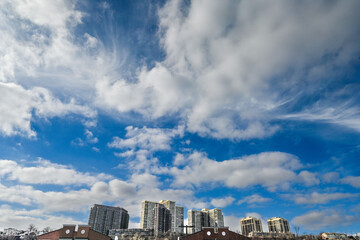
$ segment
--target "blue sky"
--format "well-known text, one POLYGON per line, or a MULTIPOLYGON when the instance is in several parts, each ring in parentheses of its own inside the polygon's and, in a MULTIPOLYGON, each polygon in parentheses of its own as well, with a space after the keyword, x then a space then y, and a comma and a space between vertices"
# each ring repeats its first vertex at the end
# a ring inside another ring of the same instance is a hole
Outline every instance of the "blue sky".
POLYGON ((269 217, 280 216, 289 220, 291 227, 300 225, 300 233, 319 233, 323 231, 358 233, 360 228, 360 169, 359 165, 360 149, 360 61, 360 2, 354 1, 165 1, 4 1, 0 2, 0 203, 0 229, 11 227, 23 229, 33 222, 40 229, 49 226, 55 229, 65 223, 86 224, 91 204, 99 203, 121 206, 130 212, 130 227, 139 227, 140 204, 142 200, 170 199, 185 207, 185 219, 187 209, 222 208, 226 223, 232 231, 240 229, 239 220, 248 215, 261 218, 264 225, 269 217))

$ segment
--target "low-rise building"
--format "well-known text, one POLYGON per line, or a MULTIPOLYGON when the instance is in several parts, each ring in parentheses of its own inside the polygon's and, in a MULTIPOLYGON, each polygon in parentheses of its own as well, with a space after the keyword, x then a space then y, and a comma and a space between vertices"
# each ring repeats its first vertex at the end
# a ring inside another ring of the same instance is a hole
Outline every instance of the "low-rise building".
POLYGON ((347 234, 343 233, 339 233, 329 232, 328 233, 324 232, 320 234, 322 235, 321 236, 323 240, 338 240, 347 239, 347 234))
POLYGON ((154 236, 154 229, 153 229, 134 228, 130 229, 113 229, 109 230, 109 235, 112 239, 113 240, 117 240, 122 238, 120 237, 132 237, 136 236, 143 237, 150 236, 154 236))
POLYGON ((250 232, 248 236, 254 239, 269 240, 277 239, 278 240, 295 239, 295 235, 291 233, 283 233, 265 232, 250 232))
POLYGON ((197 232, 181 238, 183 240, 187 239, 190 240, 216 240, 214 239, 221 240, 250 240, 250 238, 229 230, 228 227, 223 227, 219 228, 215 227, 203 227, 202 230, 197 232))
POLYGON ((37 240, 110 240, 112 239, 108 236, 90 229, 90 226, 86 225, 79 225, 76 232, 76 225, 63 225, 63 228, 50 232, 37 236, 37 240))

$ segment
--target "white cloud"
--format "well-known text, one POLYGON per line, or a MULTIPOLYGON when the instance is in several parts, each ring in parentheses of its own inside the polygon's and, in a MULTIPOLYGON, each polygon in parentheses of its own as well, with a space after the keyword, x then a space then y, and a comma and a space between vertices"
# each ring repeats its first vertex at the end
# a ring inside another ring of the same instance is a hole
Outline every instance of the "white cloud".
POLYGON ((70 217, 59 215, 54 216, 47 213, 43 211, 38 209, 34 210, 18 209, 14 209, 8 205, 1 205, 0 210, 0 225, 4 228, 13 228, 26 230, 30 223, 34 224, 40 230, 50 226, 51 228, 56 229, 61 228, 63 224, 84 224, 84 222, 78 221, 70 217))
POLYGON ((360 176, 350 176, 346 177, 340 180, 343 183, 348 184, 356 188, 360 188, 360 176))
POLYGON ((329 172, 325 174, 322 177, 322 181, 326 183, 334 183, 338 181, 339 179, 339 173, 335 172, 329 172))
POLYGON ((107 144, 109 147, 124 150, 126 151, 119 153, 114 154, 119 157, 124 157, 128 158, 135 157, 135 158, 130 160, 127 166, 129 168, 136 171, 157 171, 157 172, 161 171, 158 158, 152 158, 152 154, 157 151, 169 151, 171 147, 172 140, 177 137, 182 137, 184 133, 184 126, 179 126, 173 129, 149 128, 145 127, 141 128, 134 128, 133 126, 129 126, 125 128, 127 132, 124 138, 114 137, 112 142, 107 144))
POLYGON ((360 221, 359 217, 350 215, 343 215, 342 213, 334 211, 335 210, 324 210, 322 211, 311 211, 300 216, 295 217, 292 221, 294 224, 302 226, 310 230, 321 230, 322 228, 331 226, 334 231, 336 231, 336 227, 340 226, 338 225, 344 226, 352 224, 355 222, 359 222, 360 221), (338 220, 341 219, 341 221, 338 220))
POLYGON ((139 149, 146 150, 152 152, 158 151, 171 150, 170 145, 173 138, 179 136, 179 137, 183 136, 184 132, 183 126, 179 126, 179 127, 175 129, 171 129, 151 128, 144 127, 140 129, 132 126, 129 126, 125 128, 127 132, 125 136, 127 138, 123 139, 118 137, 114 137, 112 142, 108 144, 109 147, 121 149, 130 149, 133 151, 139 149))
MULTIPOLYGON (((152 69, 141 68, 137 81, 128 81, 124 79, 103 79, 97 82, 97 94, 99 103, 122 112, 134 111, 152 119, 177 114, 186 121, 187 130, 218 138, 243 139, 262 138, 272 135, 279 127, 270 123, 272 119, 287 118, 293 113, 291 106, 301 99, 318 94, 317 90, 333 81, 330 77, 336 75, 335 68, 346 66, 356 58, 360 50, 357 44, 360 40, 358 33, 360 28, 359 17, 355 9, 359 8, 359 3, 355 1, 339 2, 318 1, 297 3, 286 1, 271 3, 248 1, 235 2, 231 1, 201 1, 191 2, 187 10, 183 12, 183 2, 174 0, 167 2, 159 12, 161 42, 166 54, 165 60, 157 63, 152 69)), ((356 127, 360 114, 351 114, 351 118, 346 122, 348 112, 358 111, 357 107, 346 106, 342 109, 350 111, 329 112, 329 118, 342 119, 333 123, 356 127)), ((332 106, 330 99, 325 98, 323 106, 332 106)), ((316 103, 309 102, 305 108, 315 108, 316 103)), ((320 112, 311 111, 321 119, 320 112)))
POLYGON ((230 187, 242 188, 255 185, 261 185, 270 188, 275 187, 296 179, 297 175, 295 171, 302 167, 302 166, 298 159, 293 155, 280 152, 267 152, 219 162, 208 158, 203 153, 195 152, 187 156, 187 164, 181 168, 173 167, 169 169, 169 173, 174 177, 174 186, 198 186, 204 184, 213 184, 220 183, 230 187))
POLYGON ((272 200, 269 198, 265 198, 261 196, 258 194, 254 194, 249 196, 248 196, 242 199, 237 202, 239 204, 248 203, 246 204, 263 203, 268 202, 272 200))
POLYGON ((0 176, 2 178, 13 181, 17 181, 21 183, 32 184, 46 184, 65 185, 69 185, 73 184, 78 185, 86 184, 87 185, 91 185, 100 180, 105 180, 113 178, 108 175, 104 174, 100 174, 92 175, 88 173, 82 173, 75 170, 67 166, 63 165, 55 164, 45 160, 40 160, 36 162, 34 166, 24 166, 14 161, 10 160, 0 160, 0 169, 1 167, 0 176))
POLYGON ((224 224, 227 228, 228 226, 230 230, 235 232, 239 232, 239 233, 241 232, 240 221, 241 218, 237 217, 233 215, 228 216, 224 215, 224 224))
MULTIPOLYGON (((162 199, 169 199, 176 200, 178 205, 185 206, 189 208, 202 208, 210 204, 195 197, 192 190, 169 188, 162 184, 159 178, 148 173, 133 174, 127 181, 111 178, 104 174, 91 175, 87 173, 78 172, 67 166, 53 164, 47 161, 42 161, 35 163, 36 167, 27 167, 21 166, 14 161, 6 160, 0 160, 0 179, 4 180, 0 186, 0 201, 11 204, 14 203, 27 207, 36 208, 44 214, 43 220, 55 216, 59 216, 58 213, 75 212, 87 212, 92 204, 106 202, 115 205, 121 206, 128 210, 133 219, 140 216, 141 201, 145 199, 149 200, 158 201, 162 199), (49 184, 66 185, 64 189, 52 190, 41 187, 40 189, 38 184, 49 184), (37 177, 42 175, 42 179, 37 177), (53 171, 54 167, 57 171, 53 171)), ((0 215, 0 222, 12 221, 9 217, 0 215)), ((37 224, 38 223, 42 224, 42 221, 33 216, 30 220, 37 224)))
MULTIPOLYGON (((87 144, 94 144, 98 142, 98 138, 94 136, 94 135, 90 130, 86 129, 84 135, 85 135, 85 139, 77 138, 71 142, 74 145, 83 146, 87 144)), ((94 151, 95 151, 99 150, 95 148, 94 151)))
POLYGON ((305 183, 306 186, 312 186, 317 185, 321 182, 320 181, 316 176, 318 174, 307 171, 301 171, 298 176, 299 181, 305 183))
POLYGON ((31 128, 31 120, 35 114, 35 116, 46 118, 48 117, 63 116, 70 114, 77 114, 82 115, 88 118, 92 118, 96 116, 96 113, 85 106, 78 105, 73 99, 68 103, 64 103, 52 96, 52 94, 46 89, 37 87, 28 90, 15 83, 0 83, 0 110, 2 114, 0 116, 0 133, 1 133, 7 136, 19 134, 29 137, 33 137, 37 135, 31 128))
POLYGON ((344 193, 323 193, 313 192, 310 194, 285 194, 284 197, 293 201, 297 204, 325 204, 329 202, 334 200, 347 199, 356 199, 359 195, 360 194, 344 193))
POLYGON ((215 207, 225 207, 232 204, 235 200, 236 199, 230 196, 222 198, 215 198, 211 199, 211 205, 215 207))

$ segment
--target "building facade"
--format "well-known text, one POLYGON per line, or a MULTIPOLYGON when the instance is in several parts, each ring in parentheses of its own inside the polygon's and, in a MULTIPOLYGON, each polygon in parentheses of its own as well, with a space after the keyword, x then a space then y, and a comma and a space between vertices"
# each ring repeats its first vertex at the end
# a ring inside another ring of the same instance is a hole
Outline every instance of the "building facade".
POLYGON ((321 233, 321 238, 324 240, 343 240, 348 239, 348 238, 347 234, 342 233, 326 232, 328 233, 325 232, 321 233))
POLYGON ((157 203, 158 202, 147 201, 149 200, 144 200, 142 203, 140 221, 140 228, 145 229, 154 229, 154 208, 157 203))
POLYGON ((202 230, 197 232, 181 238, 183 240, 252 240, 249 238, 244 236, 237 233, 231 231, 227 228, 207 227, 203 227, 202 230))
POLYGON ((194 233, 202 230, 203 227, 224 227, 224 222, 223 217, 222 210, 217 208, 210 210, 205 208, 200 211, 198 210, 188 210, 188 225, 191 226, 195 226, 189 230, 190 233, 194 233))
POLYGON ((164 233, 168 231, 171 231, 171 223, 172 217, 169 209, 164 206, 163 204, 157 203, 154 208, 154 232, 156 236, 159 233, 164 233))
POLYGON ((76 226, 74 225, 63 225, 63 228, 47 233, 37 236, 37 240, 110 240, 112 239, 108 236, 98 232, 91 229, 90 230, 90 226, 83 225, 79 225, 77 231, 76 230, 76 226))
POLYGON ((223 216, 222 211, 221 209, 216 208, 214 209, 208 210, 210 222, 210 227, 224 227, 224 220, 223 216))
POLYGON ((115 240, 120 239, 124 237, 133 237, 135 236, 140 237, 144 237, 153 236, 154 234, 154 229, 147 229, 137 228, 134 228, 130 229, 113 229, 109 230, 109 236, 110 236, 112 240, 115 240))
POLYGON ((288 220, 287 220, 283 218, 278 217, 274 217, 267 220, 267 221, 269 232, 274 233, 291 233, 289 225, 288 220))
POLYGON ((88 224, 91 228, 93 230, 107 235, 110 229, 128 229, 129 217, 128 211, 122 208, 95 204, 91 209, 88 224))
POLYGON ((254 217, 247 216, 249 217, 243 218, 240 221, 240 222, 242 234, 246 236, 250 236, 248 235, 252 232, 263 232, 261 220, 254 217))
POLYGON ((175 201, 167 200, 162 200, 159 202, 155 202, 146 200, 142 202, 142 204, 140 222, 140 228, 146 228, 153 229, 156 231, 154 224, 155 224, 155 217, 154 213, 155 207, 160 208, 159 204, 163 206, 170 211, 170 230, 173 232, 177 232, 179 233, 183 231, 183 230, 180 226, 184 224, 184 208, 180 206, 176 206, 176 202, 175 201))
POLYGON ((178 226, 183 226, 184 224, 184 207, 180 206, 176 206, 175 209, 175 213, 176 215, 174 216, 175 222, 174 226, 176 234, 177 233, 183 233, 183 228, 178 226))
POLYGON ((175 201, 167 200, 161 200, 159 203, 163 204, 166 208, 170 210, 171 216, 171 231, 173 232, 177 232, 179 233, 183 231, 182 228, 180 228, 178 227, 184 224, 184 208, 180 206, 176 206, 176 202, 175 201))

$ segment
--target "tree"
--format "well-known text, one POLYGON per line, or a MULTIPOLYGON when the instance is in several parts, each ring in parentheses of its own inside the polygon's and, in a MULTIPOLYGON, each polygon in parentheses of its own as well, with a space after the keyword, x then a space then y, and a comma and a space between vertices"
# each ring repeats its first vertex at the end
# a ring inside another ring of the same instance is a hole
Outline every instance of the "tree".
POLYGON ((33 224, 29 224, 28 228, 29 234, 32 233, 36 233, 37 231, 37 229, 35 225, 33 224))

